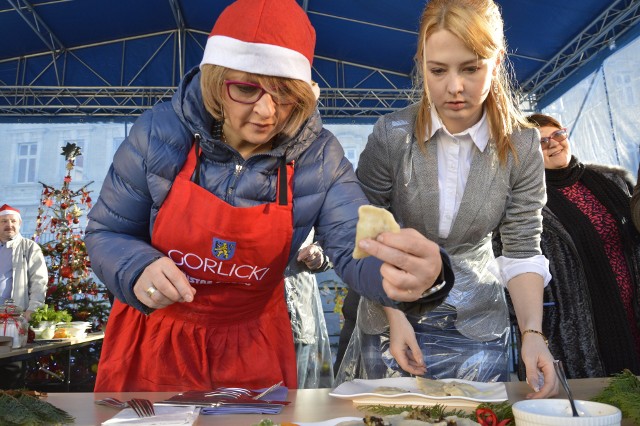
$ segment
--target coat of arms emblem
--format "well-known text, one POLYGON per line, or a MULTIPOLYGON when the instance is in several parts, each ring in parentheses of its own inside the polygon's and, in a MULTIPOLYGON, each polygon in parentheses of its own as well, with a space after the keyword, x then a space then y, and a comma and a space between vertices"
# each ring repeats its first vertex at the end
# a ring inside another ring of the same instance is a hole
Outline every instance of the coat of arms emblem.
POLYGON ((232 258, 235 252, 236 242, 228 241, 216 238, 214 238, 212 245, 212 252, 213 256, 220 260, 228 260, 232 258))

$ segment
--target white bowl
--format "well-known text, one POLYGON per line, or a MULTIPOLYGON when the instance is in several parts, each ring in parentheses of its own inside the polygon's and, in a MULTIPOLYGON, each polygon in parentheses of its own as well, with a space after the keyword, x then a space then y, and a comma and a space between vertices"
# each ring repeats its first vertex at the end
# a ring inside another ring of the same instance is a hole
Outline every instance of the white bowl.
POLYGON ((78 321, 74 321, 69 323, 61 322, 56 325, 56 330, 65 330, 65 337, 70 338, 82 338, 86 337, 86 333, 87 329, 91 327, 91 323, 87 322, 78 321))
POLYGON ((41 321, 38 327, 32 327, 36 339, 52 339, 55 332, 56 324, 50 321, 41 321))
POLYGON ((620 425, 621 421, 622 415, 619 409, 613 406, 597 402, 578 400, 575 401, 580 417, 572 417, 572 411, 568 400, 564 399, 532 399, 515 402, 512 407, 516 425, 519 426, 548 426, 552 425, 557 426, 599 426, 620 425))

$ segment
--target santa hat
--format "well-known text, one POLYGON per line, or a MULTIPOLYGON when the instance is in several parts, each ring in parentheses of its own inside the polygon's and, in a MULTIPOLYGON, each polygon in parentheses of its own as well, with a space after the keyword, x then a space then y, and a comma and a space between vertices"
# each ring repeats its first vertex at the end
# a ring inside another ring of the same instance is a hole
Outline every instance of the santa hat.
POLYGON ((296 79, 311 83, 311 68, 315 45, 315 32, 304 10, 293 0, 237 0, 224 10, 217 20, 208 39, 201 64, 213 64, 245 72, 296 79))
POLYGON ((19 210, 8 205, 9 204, 5 204, 0 207, 0 216, 2 216, 12 214, 16 215, 20 218, 21 218, 19 210))

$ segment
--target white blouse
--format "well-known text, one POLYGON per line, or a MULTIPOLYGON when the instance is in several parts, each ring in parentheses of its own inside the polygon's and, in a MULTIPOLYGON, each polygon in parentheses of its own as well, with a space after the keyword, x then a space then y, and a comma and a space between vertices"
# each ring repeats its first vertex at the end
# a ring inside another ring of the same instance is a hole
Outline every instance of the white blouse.
MULTIPOLYGON (((486 149, 489 139, 489 126, 485 111, 476 124, 460 133, 450 134, 433 108, 431 112, 432 127, 430 137, 434 136, 437 144, 438 180, 440 201, 439 212, 439 237, 447 238, 459 209, 469 175, 473 154, 473 144, 482 152, 486 149)), ((537 255, 529 258, 518 259, 501 256, 497 258, 498 270, 495 274, 505 286, 511 278, 523 273, 532 272, 541 275, 544 279, 545 287, 549 282, 551 278, 548 261, 544 255, 537 255)))

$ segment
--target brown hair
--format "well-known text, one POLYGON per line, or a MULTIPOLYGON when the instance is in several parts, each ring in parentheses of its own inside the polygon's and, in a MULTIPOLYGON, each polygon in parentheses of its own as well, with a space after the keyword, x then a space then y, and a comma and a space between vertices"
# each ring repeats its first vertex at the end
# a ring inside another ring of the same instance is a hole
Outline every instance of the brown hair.
MULTIPOLYGON (((252 78, 256 80, 262 87, 274 87, 278 93, 284 93, 289 97, 296 99, 293 109, 281 132, 290 137, 296 133, 313 113, 316 107, 316 99, 309 84, 301 80, 247 73, 252 78)), ((203 64, 201 68, 201 88, 204 105, 208 112, 217 120, 221 121, 224 117, 223 113, 224 81, 228 68, 210 64, 203 64)))
POLYGON ((526 117, 527 121, 537 127, 554 127, 560 129, 564 129, 560 122, 556 119, 548 115, 539 113, 535 113, 530 115, 526 117))
MULTIPOLYGON (((463 41, 466 46, 482 59, 494 58, 506 50, 502 18, 498 6, 491 0, 430 0, 422 14, 418 40, 418 46, 415 58, 418 80, 422 93, 418 115, 413 132, 421 145, 430 134, 432 126, 430 113, 432 106, 427 86, 424 81, 427 71, 424 51, 427 39, 435 32, 443 29, 447 30, 463 41)), ((516 102, 511 78, 512 72, 506 56, 497 67, 490 92, 484 103, 489 122, 490 135, 497 145, 498 157, 501 164, 506 164, 509 150, 518 158, 509 136, 518 128, 532 127, 525 119, 516 102)))

